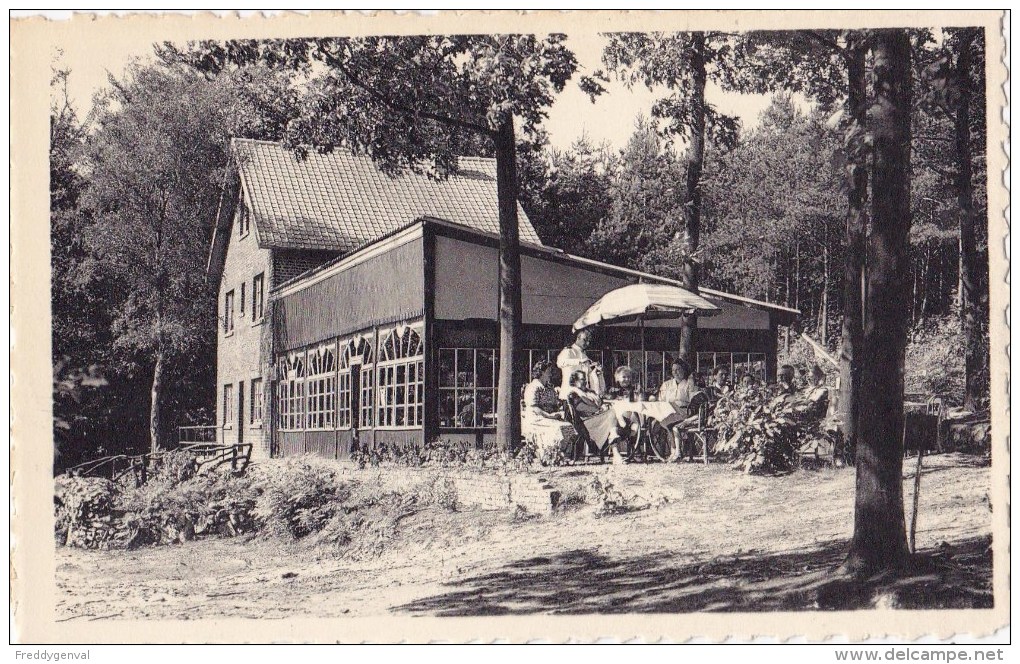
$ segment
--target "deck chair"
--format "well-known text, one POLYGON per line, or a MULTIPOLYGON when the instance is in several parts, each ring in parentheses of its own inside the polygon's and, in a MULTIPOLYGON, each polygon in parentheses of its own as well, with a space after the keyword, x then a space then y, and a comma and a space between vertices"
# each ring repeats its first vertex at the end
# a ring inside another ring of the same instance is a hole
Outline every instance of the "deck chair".
POLYGON ((598 447, 591 438, 590 434, 577 410, 575 398, 568 398, 564 403, 564 417, 573 427, 578 436, 570 456, 572 460, 585 462, 596 457, 604 464, 606 451, 598 447))
POLYGON ((712 403, 704 392, 699 392, 692 396, 691 401, 688 407, 690 412, 695 413, 681 424, 684 439, 689 443, 688 458, 692 460, 694 455, 700 448, 700 455, 705 466, 709 463, 710 447, 715 439, 716 433, 715 429, 709 425, 709 420, 713 407, 712 403))

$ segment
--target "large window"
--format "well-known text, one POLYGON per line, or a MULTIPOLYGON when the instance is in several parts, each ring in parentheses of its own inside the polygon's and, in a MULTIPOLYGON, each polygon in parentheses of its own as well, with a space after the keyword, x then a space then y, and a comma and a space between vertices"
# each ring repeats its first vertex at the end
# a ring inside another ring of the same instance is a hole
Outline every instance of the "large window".
POLYGON ((232 425, 234 416, 233 408, 234 402, 233 384, 225 384, 223 387, 223 426, 228 427, 232 425))
POLYGON ((280 377, 278 399, 279 429, 287 431, 293 431, 302 430, 304 426, 305 354, 301 351, 287 354, 280 359, 279 368, 280 377))
POLYGON ((345 429, 355 426, 359 428, 372 426, 372 380, 374 361, 373 345, 370 337, 359 337, 340 342, 340 354, 338 380, 338 428, 345 429))
POLYGON ((697 356, 697 370, 707 377, 717 367, 724 367, 728 369, 730 380, 734 383, 739 382, 745 374, 751 376, 760 383, 766 383, 766 355, 762 353, 699 352, 697 356))
POLYGON ((493 349, 439 349, 440 427, 458 428, 495 427, 496 390, 498 371, 498 353, 493 349))
POLYGON ((234 329, 234 291, 230 290, 225 295, 223 320, 224 330, 226 334, 232 333, 234 329))
POLYGON ((306 382, 307 390, 306 428, 313 430, 334 429, 336 424, 336 395, 337 385, 335 345, 331 343, 309 349, 307 359, 308 369, 306 382))
POLYGON ((419 326, 400 326, 387 332, 380 337, 377 400, 377 424, 382 427, 417 427, 422 425, 423 419, 424 384, 423 363, 424 348, 419 326))
POLYGON ((264 314, 264 274, 260 273, 253 278, 252 289, 252 301, 251 305, 252 317, 252 322, 257 322, 263 318, 264 314))
POLYGON ((256 378, 251 380, 251 392, 250 397, 251 401, 250 416, 250 424, 254 426, 262 424, 264 417, 264 390, 262 378, 256 378))

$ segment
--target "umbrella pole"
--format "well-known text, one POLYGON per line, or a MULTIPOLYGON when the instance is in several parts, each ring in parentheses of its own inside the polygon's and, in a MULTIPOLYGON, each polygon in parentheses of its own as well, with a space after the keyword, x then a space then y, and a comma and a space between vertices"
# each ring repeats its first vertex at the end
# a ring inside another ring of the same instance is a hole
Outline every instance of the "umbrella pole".
POLYGON ((646 376, 647 366, 645 352, 645 335, 644 320, 643 316, 639 316, 639 321, 641 341, 641 368, 642 388, 642 392, 647 391, 647 374, 646 376))

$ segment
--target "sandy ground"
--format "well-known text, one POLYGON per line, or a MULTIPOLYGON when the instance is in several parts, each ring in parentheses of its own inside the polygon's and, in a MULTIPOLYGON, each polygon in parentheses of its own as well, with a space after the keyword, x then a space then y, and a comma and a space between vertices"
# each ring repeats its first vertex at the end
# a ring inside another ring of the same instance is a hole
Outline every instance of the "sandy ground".
MULTIPOLYGON (((553 485, 570 495, 599 474, 641 509, 601 517, 593 506, 580 504, 546 516, 513 515, 502 511, 421 511, 404 519, 382 555, 360 558, 302 545, 215 538, 133 551, 88 551, 59 548, 57 552, 58 620, 94 620, 107 618, 324 617, 397 613, 416 615, 468 615, 521 613, 656 612, 852 608, 856 599, 827 590, 852 532, 854 473, 852 469, 803 470, 785 477, 747 477, 725 466, 641 464, 622 467, 590 466, 547 470, 553 485)), ((897 582, 894 607, 990 606, 991 600, 989 469, 979 458, 953 454, 926 458, 916 547, 927 554, 927 568, 897 582)), ((912 462, 904 481, 907 510, 912 501, 912 462)), ((366 470, 364 479, 375 482, 379 470, 366 470)), ((875 600, 873 595, 858 599, 864 605, 875 600)))

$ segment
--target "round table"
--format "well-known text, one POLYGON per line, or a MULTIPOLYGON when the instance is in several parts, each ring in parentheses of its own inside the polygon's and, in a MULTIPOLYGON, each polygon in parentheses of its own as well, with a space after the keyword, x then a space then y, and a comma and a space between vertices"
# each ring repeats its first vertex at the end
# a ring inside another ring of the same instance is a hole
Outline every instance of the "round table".
POLYGON ((672 425, 686 417, 686 413, 679 412, 671 403, 664 401, 631 401, 620 400, 611 402, 611 406, 617 416, 618 420, 625 420, 631 413, 643 417, 651 417, 664 427, 672 425))
POLYGON ((662 461, 670 460, 673 452, 673 439, 667 428, 685 419, 687 413, 678 411, 671 403, 663 401, 632 401, 621 400, 609 402, 621 426, 626 426, 629 420, 636 419, 639 425, 638 436, 634 449, 630 450, 628 456, 632 458, 639 448, 645 447, 644 453, 647 458, 648 448, 662 461))

